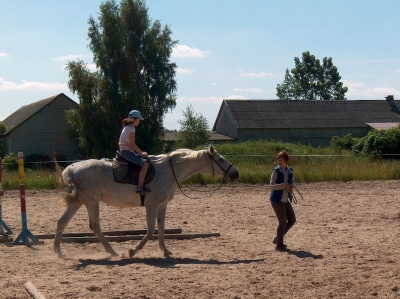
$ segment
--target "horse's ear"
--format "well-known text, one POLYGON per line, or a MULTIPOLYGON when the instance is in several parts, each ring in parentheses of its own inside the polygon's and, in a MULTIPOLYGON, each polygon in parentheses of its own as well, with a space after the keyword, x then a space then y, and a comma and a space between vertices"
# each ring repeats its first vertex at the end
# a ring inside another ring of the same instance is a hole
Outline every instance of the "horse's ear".
POLYGON ((215 153, 215 149, 214 149, 213 145, 208 145, 208 150, 209 154, 213 155, 215 153))

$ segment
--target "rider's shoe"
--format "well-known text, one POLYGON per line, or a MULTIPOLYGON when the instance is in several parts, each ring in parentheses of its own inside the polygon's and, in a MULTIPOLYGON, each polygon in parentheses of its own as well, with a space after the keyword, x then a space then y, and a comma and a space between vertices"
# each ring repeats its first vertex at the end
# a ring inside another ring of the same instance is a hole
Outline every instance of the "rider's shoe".
POLYGON ((151 190, 143 186, 142 187, 138 187, 136 190, 136 193, 144 194, 152 192, 151 191, 151 190))

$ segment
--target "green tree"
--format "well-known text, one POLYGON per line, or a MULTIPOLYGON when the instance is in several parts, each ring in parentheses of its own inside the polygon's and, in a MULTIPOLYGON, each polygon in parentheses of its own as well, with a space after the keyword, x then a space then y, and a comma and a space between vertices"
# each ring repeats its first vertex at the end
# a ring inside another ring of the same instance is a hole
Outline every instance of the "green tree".
POLYGON ((2 139, 3 139, 1 135, 5 133, 6 131, 6 127, 3 122, 0 121, 0 157, 2 157, 3 149, 2 143, 2 139))
POLYGON ((345 94, 348 90, 340 81, 341 77, 338 72, 337 67, 333 65, 332 58, 323 58, 322 66, 318 59, 308 51, 302 53, 302 60, 295 56, 295 67, 290 72, 286 68, 285 78, 283 83, 277 85, 277 95, 280 100, 346 100, 345 94))
POLYGON ((93 60, 97 68, 96 72, 90 72, 82 60, 68 62, 69 80, 68 85, 71 91, 79 96, 80 105, 78 109, 68 111, 67 118, 77 131, 80 148, 85 157, 108 157, 114 155, 121 130, 121 122, 131 110, 136 109, 140 111, 145 120, 141 122, 136 138, 140 147, 153 154, 162 150, 164 114, 176 106, 176 94, 177 84, 175 80, 175 74, 176 64, 169 61, 173 48, 177 42, 171 39, 172 32, 168 26, 162 27, 160 21, 150 21, 144 0, 122 0, 118 6, 114 0, 108 0, 100 5, 100 15, 97 21, 90 16, 88 33, 89 41, 89 48, 93 53, 93 60))
POLYGON ((184 120, 178 120, 178 123, 181 125, 180 130, 179 140, 177 142, 177 146, 187 148, 193 149, 200 145, 205 145, 210 138, 208 131, 209 131, 208 123, 207 119, 200 114, 195 113, 193 106, 189 104, 183 112, 184 120))
POLYGON ((0 121, 0 135, 5 133, 6 131, 6 127, 3 122, 0 121))

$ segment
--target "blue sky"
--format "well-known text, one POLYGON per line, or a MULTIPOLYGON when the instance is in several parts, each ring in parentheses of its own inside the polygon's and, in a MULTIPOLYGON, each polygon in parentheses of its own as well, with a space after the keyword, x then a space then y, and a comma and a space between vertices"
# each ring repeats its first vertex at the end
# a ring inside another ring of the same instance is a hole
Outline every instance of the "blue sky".
MULTIPOLYGON (((346 95, 349 100, 366 99, 384 99, 389 94, 400 100, 400 17, 400 0, 338 0, 332 1, 310 0, 283 0, 279 1, 259 0, 238 1, 234 0, 147 0, 150 18, 171 27, 174 39, 179 41, 170 59, 178 64, 177 77, 178 87, 176 108, 165 116, 164 126, 169 129, 180 129, 178 121, 183 119, 182 111, 191 103, 196 112, 206 118, 211 129, 214 123, 223 99, 276 99, 276 86, 284 81, 285 70, 294 68, 294 57, 301 57, 303 52, 308 51, 317 58, 331 57, 334 65, 338 67, 343 82, 349 89, 346 95)), ((92 54, 87 47, 88 18, 92 16, 98 18, 101 1, 95 0, 0 0, 0 121, 22 106, 62 92, 78 102, 78 97, 67 89, 68 72, 63 68, 66 62, 80 58, 92 67, 92 54)))

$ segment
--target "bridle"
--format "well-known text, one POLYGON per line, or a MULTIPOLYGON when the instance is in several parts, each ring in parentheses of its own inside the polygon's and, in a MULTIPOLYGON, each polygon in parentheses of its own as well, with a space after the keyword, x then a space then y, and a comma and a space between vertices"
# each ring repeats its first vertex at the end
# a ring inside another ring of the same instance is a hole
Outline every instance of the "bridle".
MULTIPOLYGON (((214 153, 212 156, 209 152, 208 155, 212 161, 212 170, 213 172, 212 176, 214 179, 214 163, 225 173, 224 174, 222 182, 223 184, 226 181, 227 175, 229 171, 233 165, 229 162, 230 165, 229 166, 227 169, 224 169, 218 162, 215 158, 216 153, 214 151, 214 153)), ((220 157, 219 160, 219 162, 223 162, 224 160, 224 158, 220 157)))
MULTIPOLYGON (((221 184, 214 190, 211 192, 215 192, 220 189, 227 179, 229 170, 234 166, 229 162, 230 166, 226 169, 219 164, 219 162, 223 162, 225 158, 220 157, 218 162, 216 158, 215 159, 216 152, 215 152, 211 155, 209 152, 207 153, 211 161, 212 169, 212 177, 214 180, 214 162, 224 173, 224 175, 221 184)), ((169 156, 169 159, 172 172, 176 182, 182 194, 189 198, 193 199, 197 199, 202 197, 191 197, 187 195, 183 192, 181 184, 178 182, 173 166, 172 162, 172 158, 173 157, 169 156)), ((189 189, 193 190, 195 189, 193 189, 188 186, 189 189)), ((205 191, 200 191, 203 192, 205 191)))

